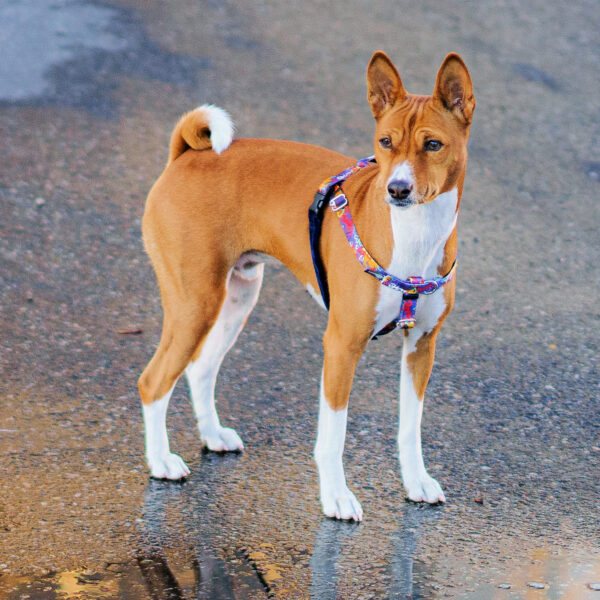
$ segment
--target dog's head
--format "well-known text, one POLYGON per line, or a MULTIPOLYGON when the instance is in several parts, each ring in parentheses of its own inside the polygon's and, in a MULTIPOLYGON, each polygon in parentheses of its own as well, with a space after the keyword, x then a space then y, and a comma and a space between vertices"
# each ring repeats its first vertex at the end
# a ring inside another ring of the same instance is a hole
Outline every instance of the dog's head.
POLYGON ((406 207, 431 202, 440 194, 462 185, 467 161, 467 143, 470 125, 475 107, 472 82, 466 66, 458 54, 449 54, 440 67, 432 96, 421 96, 408 94, 395 67, 384 52, 376 52, 371 59, 367 71, 367 97, 376 120, 375 153, 385 191, 385 199, 391 206, 406 207))

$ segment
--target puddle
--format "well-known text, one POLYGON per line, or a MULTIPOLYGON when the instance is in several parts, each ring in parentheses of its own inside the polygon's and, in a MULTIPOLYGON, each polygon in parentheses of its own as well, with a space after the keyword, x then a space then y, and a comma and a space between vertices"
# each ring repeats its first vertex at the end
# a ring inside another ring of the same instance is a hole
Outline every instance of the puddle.
MULTIPOLYGON (((555 549, 523 547, 524 539, 497 546, 495 557, 484 556, 486 548, 501 542, 490 535, 481 545, 472 544, 466 553, 443 546, 437 553, 430 543, 439 527, 449 517, 444 507, 427 507, 406 503, 399 507, 397 524, 391 531, 375 527, 367 522, 359 525, 339 522, 322 518, 314 522, 314 527, 301 530, 295 541, 276 540, 266 529, 249 533, 234 526, 234 535, 228 535, 232 524, 224 518, 222 507, 210 509, 211 499, 192 484, 173 484, 152 480, 147 484, 138 533, 130 554, 121 561, 107 564, 97 570, 82 569, 55 573, 40 577, 16 577, 6 574, 0 576, 0 600, 108 599, 139 600, 145 599, 262 600, 267 598, 329 600, 356 598, 431 600, 446 598, 476 600, 600 600, 600 592, 589 588, 590 584, 600 583, 600 554, 555 549), (185 532, 177 527, 186 522, 185 532)), ((208 479, 215 473, 207 470, 208 479)))
MULTIPOLYGON (((109 563, 101 573, 82 569, 32 577, 0 576, 0 600, 118 599, 137 600, 148 598, 163 600, 199 599, 208 600, 262 600, 268 598, 285 598, 278 592, 286 586, 283 580, 273 591, 270 587, 271 579, 285 578, 285 573, 273 573, 270 566, 261 562, 261 551, 240 551, 221 553, 192 549, 183 552, 153 549, 139 552, 136 557, 122 563, 109 563)), ((416 537, 412 537, 397 552, 388 569, 389 582, 388 593, 381 598, 409 598, 413 600, 452 598, 477 600, 600 600, 600 591, 591 590, 591 585, 600 583, 600 558, 587 560, 566 555, 552 555, 546 550, 536 550, 520 563, 505 570, 493 568, 485 574, 475 567, 469 576, 464 577, 465 565, 444 564, 440 570, 412 559, 416 537)), ((307 575, 306 598, 325 600, 338 598, 339 557, 345 542, 359 528, 324 520, 319 528, 307 575)))
POLYGON ((149 39, 133 11, 110 5, 79 0, 8 0, 0 4, 0 55, 4 58, 0 63, 0 105, 14 104, 28 106, 62 106, 84 109, 98 116, 111 117, 117 109, 111 95, 118 85, 118 76, 127 76, 174 83, 184 86, 197 86, 201 72, 208 66, 208 59, 167 52, 149 39))
POLYGON ((545 549, 538 549, 530 553, 528 557, 519 564, 503 572, 499 570, 494 576, 495 582, 477 586, 473 592, 460 596, 472 600, 499 600, 505 598, 513 600, 600 600, 600 591, 594 591, 591 587, 600 584, 600 557, 584 557, 575 555, 552 553, 545 549))
POLYGON ((546 72, 530 64, 524 63, 513 63, 513 71, 527 81, 540 84, 553 91, 560 91, 560 86, 556 79, 546 72))
MULTIPOLYGON (((48 600, 68 598, 84 598, 93 600, 103 598, 138 598, 142 595, 120 596, 122 585, 121 574, 108 573, 100 575, 83 569, 41 576, 37 578, 4 576, 0 576, 0 599, 4 600, 31 599, 48 600)), ((143 587, 139 587, 139 594, 144 592, 143 587)), ((135 595, 135 585, 132 589, 135 595)))
POLYGON ((142 600, 149 597, 158 600, 202 599, 207 600, 262 600, 268 598, 268 591, 249 561, 242 554, 236 559, 226 562, 220 558, 206 555, 189 555, 187 561, 158 554, 147 553, 124 563, 111 563, 101 572, 94 572, 84 569, 62 572, 35 578, 0 576, 0 600, 55 600, 78 599, 94 600, 105 599, 142 600))
MULTIPOLYGON (((248 553, 240 551, 226 560, 191 548, 187 553, 170 556, 166 553, 147 551, 126 562, 108 564, 103 572, 93 572, 83 568, 34 578, 24 577, 0 576, 0 600, 120 599, 125 600, 140 600, 148 598, 159 600, 201 599, 206 600, 259 600, 284 597, 269 590, 267 574, 256 571, 257 566, 248 553)), ((600 582, 600 559, 574 562, 569 556, 551 555, 545 550, 534 551, 517 569, 497 572, 489 583, 453 581, 451 577, 444 581, 425 572, 424 565, 401 553, 392 565, 391 582, 386 598, 420 600, 451 598, 475 600, 600 600, 600 591, 590 590, 590 584, 600 582), (430 579, 426 585, 418 581, 422 575, 430 579)), ((305 597, 317 600, 335 599, 339 597, 337 587, 337 563, 341 541, 354 534, 351 528, 335 522, 324 522, 319 529, 318 538, 311 560, 310 584, 307 588, 305 597)), ((457 571, 465 569, 461 564, 457 571)))
POLYGON ((93 49, 112 51, 123 50, 126 46, 125 40, 108 28, 117 13, 110 8, 62 1, 34 0, 4 1, 0 7, 0 22, 4 23, 0 37, 0 50, 4 58, 0 63, 0 79, 4 84, 0 91, 0 98, 12 102, 43 95, 50 90, 46 75, 52 66, 68 61, 83 51, 93 49))

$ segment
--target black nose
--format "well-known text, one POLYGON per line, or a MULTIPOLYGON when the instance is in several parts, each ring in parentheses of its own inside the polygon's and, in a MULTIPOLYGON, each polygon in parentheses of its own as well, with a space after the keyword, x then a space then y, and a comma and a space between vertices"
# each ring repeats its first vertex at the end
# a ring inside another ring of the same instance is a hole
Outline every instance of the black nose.
POLYGON ((400 200, 406 199, 411 193, 413 189, 413 185, 409 181, 403 180, 394 180, 389 183, 387 188, 388 192, 392 198, 400 200))

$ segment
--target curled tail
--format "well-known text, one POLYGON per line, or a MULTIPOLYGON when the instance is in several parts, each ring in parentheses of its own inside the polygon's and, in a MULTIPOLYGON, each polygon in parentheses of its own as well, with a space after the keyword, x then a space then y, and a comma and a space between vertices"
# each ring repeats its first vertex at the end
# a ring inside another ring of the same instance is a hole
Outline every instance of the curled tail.
POLYGON ((197 150, 212 148, 218 155, 232 143, 234 127, 229 115, 225 110, 212 105, 206 104, 184 114, 175 126, 170 139, 168 165, 190 148, 197 150))

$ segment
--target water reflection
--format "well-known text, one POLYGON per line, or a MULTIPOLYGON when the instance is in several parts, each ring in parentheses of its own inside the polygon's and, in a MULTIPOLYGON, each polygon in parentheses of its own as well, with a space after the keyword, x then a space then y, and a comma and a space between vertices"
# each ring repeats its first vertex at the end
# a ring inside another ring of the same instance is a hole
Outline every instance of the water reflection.
MULTIPOLYGON (((191 557, 187 559, 188 568, 193 574, 189 579, 187 587, 181 585, 181 578, 174 576, 161 548, 161 541, 172 537, 166 529, 169 504, 180 504, 180 494, 186 494, 185 487, 151 480, 146 491, 142 528, 149 569, 139 562, 151 597, 183 598, 190 594, 195 598, 228 600, 236 598, 249 598, 250 591, 257 597, 265 597, 272 592, 266 577, 260 575, 263 565, 253 563, 253 553, 242 554, 239 550, 232 561, 230 554, 226 556, 213 532, 209 518, 203 523, 195 523, 200 529, 196 535, 191 557), (245 592, 240 592, 240 580, 245 580, 245 592)), ((386 572, 372 575, 377 579, 383 575, 388 585, 386 598, 411 598, 415 600, 430 597, 424 580, 425 566, 414 559, 419 540, 429 526, 443 515, 443 508, 404 503, 401 507, 396 531, 390 536, 390 553, 386 572)), ((317 600, 334 600, 341 596, 338 583, 344 575, 342 563, 344 548, 356 545, 350 540, 365 526, 322 518, 317 527, 310 562, 310 598, 317 600)))
MULTIPOLYGON (((9 584, 8 579, 0 578, 0 600, 21 598, 23 593, 45 600, 60 598, 104 598, 168 600, 196 599, 203 600, 262 600, 268 597, 287 597, 278 592, 291 588, 284 575, 275 574, 280 585, 271 586, 270 572, 273 552, 261 553, 259 548, 244 550, 240 547, 232 550, 224 548, 215 519, 208 508, 197 497, 189 511, 178 510, 183 506, 189 506, 190 485, 150 480, 147 484, 140 523, 140 540, 132 558, 122 563, 110 565, 106 572, 98 574, 81 570, 52 574, 46 578, 13 580, 7 595, 2 594, 2 583, 9 584), (186 527, 185 543, 172 528, 186 527)), ((366 587, 374 583, 379 588, 383 577, 387 583, 388 598, 427 598, 424 585, 419 579, 424 567, 414 559, 419 540, 430 523, 441 516, 441 512, 435 508, 406 504, 401 507, 399 523, 392 536, 387 571, 373 570, 365 580, 366 587)), ((333 600, 344 597, 340 590, 340 579, 347 585, 347 572, 343 558, 348 548, 355 548, 360 541, 356 539, 365 526, 322 518, 317 524, 312 553, 309 560, 310 579, 301 596, 321 600, 333 600)))
POLYGON ((338 596, 337 586, 338 578, 338 563, 343 541, 357 532, 359 525, 327 519, 322 521, 318 528, 316 536, 312 555, 310 561, 311 575, 310 598, 324 600, 336 600, 338 596))
POLYGON ((176 600, 190 597, 199 600, 233 600, 266 598, 266 590, 260 578, 242 552, 238 552, 226 562, 222 557, 222 551, 212 538, 211 527, 207 524, 196 535, 193 548, 189 548, 186 555, 185 549, 178 549, 180 556, 178 561, 168 560, 165 554, 164 545, 166 516, 171 503, 185 493, 184 484, 180 484, 151 480, 146 490, 142 523, 142 544, 138 554, 138 562, 149 593, 153 599, 160 600, 166 598, 176 600))
POLYGON ((323 518, 314 524, 317 528, 305 535, 313 538, 312 554, 309 559, 310 539, 284 570, 273 563, 288 550, 259 533, 255 548, 246 548, 247 537, 240 533, 239 546, 227 547, 218 515, 211 507, 212 499, 189 486, 151 480, 146 487, 138 545, 123 562, 107 564, 99 573, 83 569, 53 573, 42 577, 0 576, 0 600, 16 600, 25 597, 49 600, 76 598, 134 600, 144 599, 261 600, 268 598, 307 598, 329 600, 364 596, 395 600, 422 600, 445 596, 473 600, 545 598, 549 600, 600 600, 600 593, 592 591, 589 583, 600 582, 600 559, 597 555, 536 548, 520 554, 519 546, 496 565, 476 566, 449 554, 440 562, 424 562, 422 542, 444 516, 445 508, 404 503, 399 508, 397 525, 391 534, 384 528, 340 522, 323 518), (363 544, 364 536, 372 535, 372 531, 380 531, 383 537, 374 544, 363 544), (384 549, 380 555, 369 557, 367 547, 384 549), (543 589, 531 588, 530 582, 543 583, 543 589), (360 567, 361 580, 355 579, 357 563, 360 567), (468 587, 463 576, 467 571, 471 575, 468 587), (176 534, 185 529, 185 538, 176 534), (504 583, 509 589, 498 588, 504 583))
POLYGON ((403 506, 401 512, 401 519, 397 530, 392 536, 392 543, 393 553, 391 558, 389 571, 391 584, 389 598, 398 599, 410 598, 414 600, 427 597, 427 591, 425 585, 421 579, 424 571, 424 565, 414 560, 419 540, 428 526, 443 516, 443 508, 416 504, 406 502, 403 506))
MULTIPOLYGON (((424 569, 422 564, 414 561, 419 539, 428 525, 442 516, 441 508, 404 503, 401 510, 401 518, 396 532, 391 535, 392 554, 390 558, 387 576, 389 583, 389 591, 386 597, 390 599, 402 599, 409 598, 415 600, 428 597, 422 577, 424 569)), ((315 600, 336 600, 339 596, 338 582, 339 578, 339 562, 343 547, 349 537, 356 534, 361 525, 330 520, 324 520, 317 529, 312 557, 310 561, 311 573, 310 597, 315 600)))

